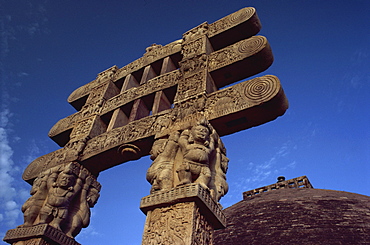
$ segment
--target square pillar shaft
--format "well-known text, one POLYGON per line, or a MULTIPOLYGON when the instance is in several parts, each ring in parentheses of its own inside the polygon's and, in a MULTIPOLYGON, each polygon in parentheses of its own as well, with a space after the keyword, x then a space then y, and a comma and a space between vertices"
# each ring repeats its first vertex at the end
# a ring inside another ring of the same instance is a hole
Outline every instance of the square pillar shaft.
POLYGON ((226 219, 220 208, 219 204, 212 199, 209 193, 198 184, 190 184, 176 187, 168 191, 162 191, 142 198, 140 208, 147 216, 144 231, 142 243, 146 245, 151 244, 183 244, 187 245, 194 244, 201 244, 208 245, 213 244, 213 234, 215 229, 225 228, 226 219))

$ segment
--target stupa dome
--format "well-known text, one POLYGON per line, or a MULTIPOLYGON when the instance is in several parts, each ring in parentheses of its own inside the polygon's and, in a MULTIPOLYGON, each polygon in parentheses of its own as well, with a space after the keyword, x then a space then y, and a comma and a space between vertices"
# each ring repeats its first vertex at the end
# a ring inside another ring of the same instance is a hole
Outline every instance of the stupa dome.
POLYGON ((303 176, 295 179, 279 182, 273 185, 256 189, 243 193, 243 200, 224 210, 227 218, 227 225, 225 229, 215 231, 215 245, 240 244, 310 244, 370 244, 370 197, 358 194, 341 191, 313 189, 307 178, 303 176), (300 181, 301 185, 295 185, 300 181))

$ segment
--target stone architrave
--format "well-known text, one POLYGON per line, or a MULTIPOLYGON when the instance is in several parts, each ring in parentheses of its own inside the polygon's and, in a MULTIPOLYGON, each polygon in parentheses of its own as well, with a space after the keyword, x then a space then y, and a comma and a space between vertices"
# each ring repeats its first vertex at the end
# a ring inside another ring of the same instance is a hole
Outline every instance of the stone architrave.
MULTIPOLYGON (((98 74, 96 79, 72 92, 67 101, 78 111, 57 122, 49 132, 49 136, 62 148, 33 160, 23 173, 23 179, 33 185, 32 197, 24 205, 25 224, 7 233, 5 240, 14 244, 28 239, 33 244, 47 244, 50 240, 60 244, 70 244, 53 240, 53 229, 72 241, 81 228, 88 225, 89 209, 96 201, 89 201, 86 197, 90 191, 97 197, 101 187, 95 180, 99 173, 114 166, 151 154, 153 163, 147 174, 148 181, 152 184, 151 195, 166 193, 175 199, 168 203, 140 206, 148 215, 143 241, 147 244, 155 243, 158 232, 153 232, 153 227, 160 225, 156 217, 161 213, 169 213, 169 217, 187 217, 192 225, 184 227, 174 227, 170 229, 184 229, 192 237, 187 244, 212 244, 213 229, 221 228, 224 223, 217 207, 218 200, 227 192, 226 173, 228 160, 220 137, 272 121, 285 113, 288 103, 278 78, 272 75, 257 77, 229 86, 266 70, 274 60, 269 43, 265 37, 255 35, 262 29, 255 8, 244 8, 211 24, 206 22, 184 33, 181 39, 163 46, 156 44, 149 46, 142 57, 121 68, 114 66, 98 74), (207 140, 194 140, 195 136, 201 133, 194 130, 202 123, 207 129, 207 140), (187 191, 184 199, 177 196, 181 188, 198 189, 198 195, 187 191), (60 175, 69 175, 71 184, 58 184, 60 175), (71 166, 77 166, 78 172, 66 170, 71 166), (77 204, 84 207, 85 212, 78 212, 77 204), (161 165, 167 161, 167 166, 161 165), (195 158, 200 154, 200 159, 195 158)), ((163 221, 171 227, 173 222, 163 221)))
POLYGON ((114 66, 100 73, 95 80, 77 89, 69 96, 68 102, 79 111, 55 123, 48 135, 63 148, 35 159, 24 172, 23 179, 31 183, 42 171, 67 162, 78 161, 95 175, 102 171, 119 164, 148 155, 155 138, 170 134, 164 129, 176 127, 180 130, 186 129, 191 122, 206 118, 212 125, 220 136, 230 134, 271 121, 284 114, 288 106, 288 103, 278 78, 272 75, 258 77, 227 87, 226 86, 264 71, 273 63, 273 57, 270 46, 266 38, 262 36, 254 36, 259 32, 261 25, 254 8, 244 8, 211 24, 204 23, 183 34, 183 38, 166 45, 151 45, 142 57, 121 68, 114 66))

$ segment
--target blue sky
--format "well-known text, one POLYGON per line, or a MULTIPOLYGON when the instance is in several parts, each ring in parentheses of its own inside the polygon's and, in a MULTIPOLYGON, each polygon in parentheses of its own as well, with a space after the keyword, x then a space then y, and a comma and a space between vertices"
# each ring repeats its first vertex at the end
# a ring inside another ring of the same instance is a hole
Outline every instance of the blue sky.
MULTIPOLYGON (((222 206, 227 207, 241 200, 243 191, 274 183, 280 174, 290 178, 307 175, 315 188, 338 190, 370 195, 370 135, 369 131, 370 53, 369 11, 370 2, 366 0, 334 1, 303 0, 299 1, 266 0, 252 1, 152 1, 148 0, 124 1, 102 1, 0 0, 0 212, 0 236, 4 237, 5 231, 21 224, 23 220, 20 208, 29 195, 30 186, 20 178, 24 168, 34 159, 59 148, 46 134, 58 120, 76 112, 66 101, 71 92, 94 79, 98 73, 114 65, 121 67, 142 56, 151 43, 166 44, 181 38, 184 32, 206 21, 211 23, 244 7, 255 6, 263 26, 259 34, 267 37, 272 47, 275 59, 274 64, 261 75, 272 74, 279 77, 291 106, 284 115, 272 122, 247 130, 223 137, 230 163, 227 177, 230 188, 229 193, 221 200, 222 206)), ((83 244, 140 244, 145 218, 139 209, 140 199, 149 194, 150 187, 145 178, 146 171, 150 164, 150 159, 146 157, 137 161, 127 163, 101 173, 99 180, 102 185, 101 197, 92 212, 91 224, 75 239, 83 244)))

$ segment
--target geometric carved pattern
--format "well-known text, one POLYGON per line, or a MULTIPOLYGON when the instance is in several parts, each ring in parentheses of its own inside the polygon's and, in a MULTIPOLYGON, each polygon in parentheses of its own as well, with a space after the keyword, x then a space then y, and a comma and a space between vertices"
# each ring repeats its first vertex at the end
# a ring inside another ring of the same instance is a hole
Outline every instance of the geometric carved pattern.
POLYGON ((68 245, 81 245, 73 239, 65 235, 63 232, 52 227, 47 224, 41 224, 29 227, 20 227, 12 230, 8 230, 4 238, 4 241, 11 243, 28 239, 30 239, 26 244, 55 244, 68 245), (41 238, 35 238, 39 236, 41 238))
POLYGON ((275 87, 279 84, 274 81, 274 77, 270 76, 265 76, 265 79, 261 80, 262 79, 255 79, 245 84, 244 93, 247 99, 256 103, 268 100, 270 100, 275 94, 274 92, 279 90, 275 87))

